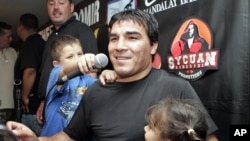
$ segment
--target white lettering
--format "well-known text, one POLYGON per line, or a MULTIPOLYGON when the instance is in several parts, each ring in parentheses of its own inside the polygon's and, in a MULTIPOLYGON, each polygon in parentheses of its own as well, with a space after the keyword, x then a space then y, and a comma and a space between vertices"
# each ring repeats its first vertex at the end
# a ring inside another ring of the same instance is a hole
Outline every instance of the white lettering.
POLYGON ((203 67, 210 68, 216 68, 218 65, 218 50, 213 50, 215 51, 211 51, 201 52, 197 54, 186 54, 174 57, 172 56, 168 56, 167 59, 168 57, 169 68, 167 69, 173 70, 178 69, 185 69, 194 68, 192 69, 199 68, 205 68, 203 67))
POLYGON ((90 4, 86 7, 83 8, 85 9, 80 9, 79 14, 76 12, 73 13, 73 14, 76 18, 78 20, 84 23, 85 23, 90 26, 91 25, 95 24, 95 23, 99 22, 99 17, 100 1, 98 0, 96 0, 94 3, 90 4))
POLYGON ((245 136, 243 135, 247 133, 247 130, 245 129, 236 129, 235 134, 234 132, 234 136, 245 136))
POLYGON ((235 134, 234 132, 234 136, 241 136, 239 129, 236 129, 235 134))
POLYGON ((183 64, 188 64, 188 56, 187 55, 183 55, 183 64))
POLYGON ((180 72, 177 74, 183 78, 191 80, 191 79, 195 79, 201 76, 202 75, 202 71, 198 71, 197 73, 191 75, 187 75, 181 72, 180 72))
POLYGON ((143 10, 149 13, 153 14, 167 10, 173 8, 178 7, 178 6, 187 4, 198 1, 199 0, 167 0, 154 4, 157 0, 153 0, 149 1, 150 0, 145 0, 145 5, 147 8, 143 10))
POLYGON ((169 57, 168 60, 168 65, 170 69, 174 69, 174 65, 175 67, 174 62, 174 58, 173 57, 169 57))
POLYGON ((197 64, 198 63, 203 63, 204 61, 203 53, 199 53, 198 56, 197 64))
POLYGON ((206 59, 205 66, 209 66, 210 65, 215 66, 216 64, 216 60, 217 52, 212 52, 210 53, 206 53, 206 59))
POLYGON ((45 41, 46 40, 47 40, 49 36, 53 31, 51 29, 53 25, 51 25, 47 27, 40 31, 39 32, 39 33, 45 41))

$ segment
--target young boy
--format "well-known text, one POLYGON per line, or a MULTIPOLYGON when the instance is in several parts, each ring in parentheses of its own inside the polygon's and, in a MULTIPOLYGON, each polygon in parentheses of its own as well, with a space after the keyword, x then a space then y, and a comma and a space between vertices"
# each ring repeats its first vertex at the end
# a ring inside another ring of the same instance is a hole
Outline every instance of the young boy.
POLYGON ((208 127, 206 121, 204 113, 197 107, 199 106, 192 103, 194 102, 174 99, 163 99, 153 104, 155 105, 150 106, 146 113, 146 120, 148 121, 148 125, 144 127, 145 133, 145 141, 197 141, 201 141, 205 140, 208 127))
MULTIPOLYGON (((191 99, 201 104, 200 108, 205 109, 196 93, 189 82, 171 74, 164 70, 152 68, 152 56, 156 53, 158 45, 158 22, 151 14, 137 9, 131 9, 116 13, 112 17, 109 23, 109 43, 108 47, 109 57, 112 63, 113 68, 117 75, 116 83, 108 84, 104 86, 100 83, 93 83, 88 89, 85 94, 69 124, 60 132, 50 137, 37 137, 30 129, 19 123, 8 121, 7 126, 17 136, 25 140, 29 140, 40 141, 44 140, 48 141, 57 140, 63 141, 82 140, 89 140, 93 137, 97 140, 122 141, 120 140, 139 141, 144 141, 144 132, 143 128, 147 123, 144 118, 146 110, 152 102, 164 98, 187 99, 191 99)), ((206 113, 206 118, 209 128, 206 140, 208 141, 217 140, 215 133, 218 129, 211 117, 206 113)))
MULTIPOLYGON (((75 77, 69 80, 62 84, 57 84, 58 77, 60 78, 63 71, 63 66, 74 63, 78 61, 80 57, 84 56, 81 45, 78 39, 72 36, 68 35, 60 35, 53 41, 51 46, 51 50, 50 50, 53 61, 54 68, 51 71, 47 87, 46 103, 45 108, 45 118, 44 125, 42 130, 41 135, 48 136, 52 135, 62 130, 68 124, 85 92, 90 85, 97 80, 96 78, 96 73, 86 74, 75 77)), ((94 58, 95 54, 85 54, 87 57, 85 58, 94 58)), ((108 73, 112 71, 104 71, 108 73)))

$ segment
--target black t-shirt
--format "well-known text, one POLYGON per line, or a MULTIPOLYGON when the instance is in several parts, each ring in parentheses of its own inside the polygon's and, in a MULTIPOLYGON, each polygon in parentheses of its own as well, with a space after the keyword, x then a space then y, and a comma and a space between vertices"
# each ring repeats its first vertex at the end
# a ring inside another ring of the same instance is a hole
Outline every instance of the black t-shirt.
MULTIPOLYGON (((201 104, 201 101, 188 81, 170 74, 164 70, 158 70, 152 69, 148 76, 140 80, 134 81, 135 82, 123 83, 118 82, 111 84, 107 84, 103 86, 98 82, 94 83, 87 91, 67 128, 63 131, 75 140, 89 140, 89 137, 94 136, 97 140, 106 141, 144 141, 144 126, 146 125, 145 114, 147 109, 153 102, 165 97, 183 99, 191 99, 201 104)), ((207 119, 209 127, 209 134, 217 130, 217 127, 208 114, 207 119)))
POLYGON ((76 20, 75 17, 71 17, 70 19, 57 30, 52 33, 49 37, 46 43, 46 46, 43 55, 42 65, 41 68, 41 79, 39 83, 39 96, 40 98, 44 98, 46 93, 46 91, 49 75, 53 67, 52 63, 52 59, 50 53, 50 46, 53 40, 59 35, 67 34, 75 37, 78 38, 82 46, 84 54, 85 53, 94 53, 94 54, 98 53, 97 43, 95 37, 91 28, 85 24, 81 22, 76 20))
POLYGON ((35 34, 28 37, 23 44, 21 48, 17 59, 15 65, 15 80, 22 80, 23 73, 24 69, 28 68, 32 68, 36 70, 36 78, 32 88, 30 92, 30 94, 34 94, 34 96, 31 96, 29 102, 29 106, 30 114, 35 114, 38 106, 39 106, 40 101, 38 98, 38 84, 40 79, 40 75, 39 71, 41 64, 42 60, 42 56, 45 45, 45 42, 39 34, 35 34))

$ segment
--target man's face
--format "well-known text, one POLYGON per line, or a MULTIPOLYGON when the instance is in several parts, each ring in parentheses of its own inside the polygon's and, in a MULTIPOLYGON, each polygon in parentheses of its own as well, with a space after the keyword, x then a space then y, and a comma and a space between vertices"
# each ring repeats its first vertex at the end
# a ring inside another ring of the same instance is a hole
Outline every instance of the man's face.
POLYGON ((19 23, 17 27, 17 33, 19 37, 23 40, 22 34, 23 35, 22 33, 24 29, 24 27, 19 23))
POLYGON ((57 30, 63 23, 65 23, 72 15, 72 13, 74 9, 74 5, 73 4, 68 1, 70 0, 48 0, 47 2, 48 14, 50 18, 50 19, 55 26, 57 30))
POLYGON ((12 31, 10 30, 4 30, 4 33, 6 34, 0 35, 0 48, 2 49, 10 46, 10 44, 12 40, 12 31))
POLYGON ((143 26, 138 24, 138 23, 130 21, 121 21, 119 22, 114 23, 110 31, 110 36, 108 49, 109 51, 109 55, 113 65, 114 69, 116 72, 119 78, 123 80, 120 81, 127 82, 137 80, 142 78, 148 74, 152 67, 152 60, 151 55, 155 53, 157 48, 158 43, 153 43, 155 44, 151 45, 145 29, 143 26))

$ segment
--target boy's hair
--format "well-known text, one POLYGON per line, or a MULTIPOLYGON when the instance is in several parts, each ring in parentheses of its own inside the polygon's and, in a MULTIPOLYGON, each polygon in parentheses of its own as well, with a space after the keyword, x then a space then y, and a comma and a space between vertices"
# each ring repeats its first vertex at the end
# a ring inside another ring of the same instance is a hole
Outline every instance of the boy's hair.
POLYGON ((38 18, 34 15, 30 13, 26 13, 22 15, 21 15, 19 19, 20 24, 19 22, 19 24, 23 25, 27 30, 31 29, 34 30, 38 30, 39 25, 38 18))
POLYGON ((62 50, 66 45, 69 45, 74 46, 72 45, 77 44, 81 46, 81 45, 80 41, 76 38, 70 35, 65 35, 66 34, 62 35, 58 35, 52 42, 50 47, 50 51, 52 59, 52 60, 59 61, 60 61, 60 58, 62 50))
POLYGON ((109 23, 109 28, 112 29, 112 27, 115 22, 126 21, 131 21, 139 24, 140 25, 144 26, 147 34, 150 40, 150 44, 152 45, 153 43, 158 42, 158 22, 153 15, 150 14, 141 10, 137 9, 130 9, 128 10, 127 10, 114 14, 111 19, 109 23))
POLYGON ((170 139, 174 141, 186 141, 201 140, 199 141, 205 140, 208 128, 206 121, 205 115, 204 111, 201 111, 200 106, 193 103, 193 101, 184 100, 172 99, 163 99, 159 101, 158 101, 147 110, 146 115, 146 119, 152 129, 153 130, 158 129, 159 132, 160 130, 160 135, 161 139, 170 139))

